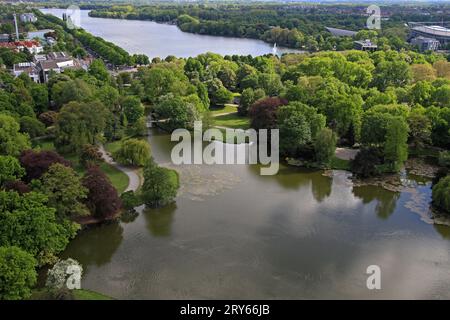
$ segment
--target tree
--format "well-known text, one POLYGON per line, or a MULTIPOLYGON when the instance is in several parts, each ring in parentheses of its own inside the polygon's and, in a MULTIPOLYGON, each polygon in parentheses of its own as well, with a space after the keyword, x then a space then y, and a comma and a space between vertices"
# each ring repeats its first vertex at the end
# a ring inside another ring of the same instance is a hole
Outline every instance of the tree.
POLYGON ((160 98, 158 102, 154 107, 154 111, 160 119, 169 119, 163 124, 170 130, 174 130, 178 128, 192 128, 195 120, 199 119, 200 115, 198 113, 196 109, 193 105, 186 102, 182 97, 169 94, 160 98))
POLYGON ((100 153, 99 148, 97 145, 87 144, 83 146, 80 156, 80 162, 84 167, 88 167, 89 165, 93 165, 98 164, 103 161, 103 157, 101 151, 100 153))
POLYGON ((55 208, 57 217, 61 220, 71 218, 88 215, 88 211, 82 202, 86 197, 87 193, 87 189, 82 184, 80 179, 75 171, 71 168, 59 163, 55 163, 50 166, 48 171, 41 177, 42 185, 39 189, 48 197, 48 206, 55 208))
POLYGON ((25 173, 25 171, 21 166, 17 158, 10 156, 1 156, 0 154, 0 186, 4 185, 5 182, 10 181, 14 181, 20 179, 25 173))
POLYGON ((277 111, 280 106, 287 104, 287 100, 277 97, 266 97, 268 98, 261 99, 257 101, 251 106, 249 110, 249 114, 251 121, 251 127, 257 130, 262 129, 271 129, 276 128, 277 124, 277 111))
POLYGON ((362 147, 355 157, 351 162, 351 171, 358 177, 363 178, 367 178, 379 174, 378 166, 383 163, 383 155, 382 151, 378 148, 372 147, 362 147))
POLYGON ((37 263, 32 255, 15 246, 0 246, 0 300, 15 300, 28 298, 31 294, 31 288, 36 284, 37 278, 37 274, 35 268, 37 263))
POLYGON ((45 131, 45 127, 44 124, 35 118, 27 116, 25 116, 20 118, 19 123, 20 121, 20 132, 28 134, 30 138, 33 138, 38 137, 44 135, 45 131))
POLYGON ((314 147, 316 155, 316 160, 320 163, 325 165, 329 165, 335 153, 336 147, 337 138, 335 134, 331 129, 327 128, 323 128, 317 135, 314 142, 314 147))
POLYGON ((436 71, 431 65, 427 64, 412 64, 411 67, 412 79, 413 77, 414 82, 426 80, 427 81, 433 81, 436 77, 436 71))
POLYGON ((407 119, 409 130, 410 139, 415 148, 422 148, 426 144, 431 142, 431 130, 432 128, 430 119, 425 115, 424 110, 420 110, 414 109, 409 115, 407 119))
POLYGON ((240 98, 240 103, 238 109, 238 111, 239 115, 243 115, 243 116, 247 115, 248 111, 248 110, 253 103, 262 98, 266 96, 264 90, 260 89, 254 90, 251 88, 247 88, 243 90, 243 91, 240 98))
POLYGON ((321 129, 325 127, 325 117, 322 115, 317 113, 317 110, 304 104, 298 102, 294 102, 284 106, 279 107, 277 115, 278 128, 280 129, 280 151, 285 154, 292 156, 301 156, 301 152, 307 144, 312 143, 318 133, 321 129))
POLYGON ((25 181, 30 181, 34 179, 39 179, 48 169, 51 165, 55 163, 59 163, 69 167, 71 166, 71 162, 65 159, 60 155, 56 152, 52 151, 41 151, 27 150, 21 154, 19 159, 21 166, 26 170, 25 181))
POLYGON ((108 114, 105 108, 101 103, 97 102, 88 103, 70 102, 61 109, 55 127, 55 146, 60 150, 64 152, 73 152, 80 151, 85 144, 95 144, 100 135, 102 134, 106 126, 106 118, 108 114))
POLYGON ((53 111, 46 111, 48 112, 41 113, 38 118, 45 126, 52 126, 56 121, 58 113, 57 113, 53 111))
POLYGON ((34 111, 38 114, 42 113, 47 111, 49 103, 48 94, 48 89, 46 85, 44 84, 33 84, 30 92, 32 96, 34 104, 34 111))
POLYGON ((73 101, 82 102, 88 101, 92 98, 93 94, 92 88, 84 81, 81 79, 74 79, 76 80, 60 81, 53 85, 51 91, 51 96, 55 104, 58 109, 62 107, 63 105, 73 101))
POLYGON ((398 171, 403 164, 407 160, 408 154, 408 147, 407 143, 408 135, 409 128, 406 122, 403 118, 399 117, 392 117, 388 124, 386 134, 386 141, 384 150, 385 156, 385 160, 389 161, 392 171, 398 171))
POLYGON ((82 180, 82 185, 88 189, 86 204, 93 215, 99 218, 106 220, 115 216, 115 215, 121 207, 121 201, 117 193, 117 191, 112 185, 108 177, 100 170, 98 166, 92 166, 88 168, 86 173, 82 180))
POLYGON ((142 198, 145 204, 152 207, 156 207, 165 205, 173 201, 177 194, 179 187, 179 178, 177 172, 166 168, 160 167, 154 162, 150 161, 144 169, 144 182, 142 186, 142 198))
POLYGON ((30 143, 28 135, 19 132, 20 127, 16 120, 12 117, 4 114, 0 114, 0 155, 6 155, 19 156, 20 152, 30 147, 30 143))
POLYGON ((0 191, 0 246, 17 246, 33 255, 37 258, 39 265, 43 265, 55 257, 56 254, 64 250, 70 239, 75 236, 78 226, 68 221, 56 222, 55 209, 46 205, 47 200, 45 196, 35 192, 31 192, 20 195, 18 193, 9 191, 0 191))
POLYGON ((128 124, 132 126, 133 125, 144 115, 144 109, 138 96, 127 96, 122 99, 121 103, 122 109, 125 114, 128 121, 128 124))
POLYGON ((93 76, 99 80, 105 82, 109 80, 109 73, 102 59, 95 59, 90 65, 88 70, 89 74, 93 76))
POLYGON ((144 166, 150 159, 151 154, 149 144, 145 141, 137 139, 129 139, 124 141, 123 141, 119 149, 113 155, 114 159, 122 164, 140 166, 144 166))
POLYGON ((440 179, 438 183, 433 186, 432 193, 433 204, 438 208, 445 211, 450 213, 450 176, 447 176, 447 177, 440 179))

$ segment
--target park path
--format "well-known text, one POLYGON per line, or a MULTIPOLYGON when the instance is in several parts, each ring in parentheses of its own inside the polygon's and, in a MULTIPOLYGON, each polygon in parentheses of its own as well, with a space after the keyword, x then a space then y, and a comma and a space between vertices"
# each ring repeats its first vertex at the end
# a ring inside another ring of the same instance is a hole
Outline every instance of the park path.
POLYGON ((128 186, 124 191, 124 192, 128 191, 132 191, 135 192, 140 187, 141 183, 140 175, 138 174, 136 169, 121 165, 114 161, 112 157, 105 150, 103 145, 99 145, 99 150, 102 154, 102 156, 106 163, 110 164, 111 165, 119 170, 123 172, 128 176, 129 180, 128 186))

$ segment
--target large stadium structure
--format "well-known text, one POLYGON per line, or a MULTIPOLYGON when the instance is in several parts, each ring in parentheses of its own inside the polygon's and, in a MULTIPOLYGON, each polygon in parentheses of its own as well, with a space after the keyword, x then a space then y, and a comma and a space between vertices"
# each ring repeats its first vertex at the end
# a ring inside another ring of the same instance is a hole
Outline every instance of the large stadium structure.
POLYGON ((447 23, 419 22, 409 22, 408 25, 410 28, 410 38, 418 37, 420 36, 429 38, 433 38, 439 41, 442 45, 446 45, 450 43, 450 28, 444 25, 449 25, 448 21, 447 23))

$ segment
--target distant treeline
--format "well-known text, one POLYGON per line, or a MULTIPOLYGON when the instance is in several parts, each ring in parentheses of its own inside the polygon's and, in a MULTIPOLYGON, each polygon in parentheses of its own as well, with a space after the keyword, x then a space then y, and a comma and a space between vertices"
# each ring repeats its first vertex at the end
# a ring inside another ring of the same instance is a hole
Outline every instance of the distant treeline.
POLYGON ((40 15, 41 19, 45 19, 49 23, 48 27, 56 26, 60 27, 66 32, 70 34, 85 47, 92 51, 101 58, 110 63, 116 65, 122 65, 145 64, 149 62, 147 57, 144 55, 136 55, 130 56, 128 52, 113 43, 107 41, 100 37, 93 36, 93 35, 83 29, 68 29, 64 21, 55 16, 49 15, 45 15, 36 10, 36 14, 40 15))
MULTIPOLYGON (((182 31, 209 35, 258 39, 283 46, 295 48, 303 48, 311 51, 336 49, 341 50, 350 49, 353 45, 351 39, 332 36, 324 27, 331 27, 342 28, 357 31, 365 29, 367 17, 365 6, 347 5, 333 5, 270 4, 254 3, 252 4, 215 4, 211 5, 195 4, 174 4, 170 5, 158 4, 145 6, 117 5, 90 11, 90 16, 96 17, 144 20, 177 24, 182 31)), ((407 46, 406 41, 407 31, 404 23, 408 21, 441 20, 442 12, 446 13, 447 7, 438 7, 428 6, 426 11, 427 15, 416 9, 392 6, 381 9, 389 16, 389 20, 383 20, 383 29, 377 34, 377 38, 382 38, 382 43, 397 49, 407 46)))

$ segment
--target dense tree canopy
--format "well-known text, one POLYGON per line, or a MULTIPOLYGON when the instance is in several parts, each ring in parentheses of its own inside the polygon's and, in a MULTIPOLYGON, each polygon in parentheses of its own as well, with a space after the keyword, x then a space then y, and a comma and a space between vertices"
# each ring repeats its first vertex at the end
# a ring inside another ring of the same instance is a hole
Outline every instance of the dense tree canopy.
POLYGON ((37 278, 37 274, 35 270, 36 261, 32 255, 15 246, 0 246, 0 300, 15 300, 27 298, 31 295, 31 288, 35 285, 37 278))

